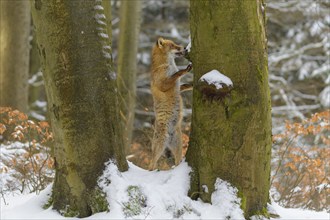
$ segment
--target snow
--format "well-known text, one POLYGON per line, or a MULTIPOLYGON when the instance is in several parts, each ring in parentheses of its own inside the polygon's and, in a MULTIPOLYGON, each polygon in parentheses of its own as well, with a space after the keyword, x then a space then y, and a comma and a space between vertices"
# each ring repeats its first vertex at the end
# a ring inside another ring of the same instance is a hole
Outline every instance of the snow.
POLYGON ((96 10, 104 10, 103 6, 99 5, 95 5, 94 8, 96 10))
POLYGON ((320 96, 320 101, 323 107, 328 108, 330 108, 330 86, 326 86, 328 87, 325 87, 323 91, 320 93, 319 98, 320 96))
POLYGON ((220 219, 244 219, 244 215, 242 210, 240 208, 241 203, 241 199, 237 197, 238 190, 227 182, 217 178, 216 180, 215 187, 215 191, 212 193, 211 200, 214 211, 218 215, 214 215, 213 219, 219 218, 220 213, 221 215, 220 219), (221 209, 221 212, 217 211, 221 209))
POLYGON ((104 14, 96 13, 95 16, 96 19, 98 20, 102 19, 106 19, 106 16, 104 14))
POLYGON ((110 53, 107 52, 103 50, 102 53, 103 51, 103 56, 108 59, 111 59, 112 58, 110 53))
POLYGON ((208 193, 209 193, 209 191, 207 185, 202 185, 203 191, 203 192, 208 193))
POLYGON ((322 219, 330 219, 330 214, 324 211, 325 212, 317 212, 309 210, 296 209, 290 208, 284 208, 279 205, 275 203, 273 203, 272 206, 273 209, 280 215, 281 219, 291 219, 289 220, 298 219, 296 220, 309 219, 313 220, 322 219))
MULTIPOLYGON (((95 18, 97 23, 100 25, 106 25, 104 26, 108 25, 105 23, 106 17, 103 13, 96 13, 94 17, 95 18)), ((102 6, 98 5, 95 6, 98 10, 103 10, 103 7, 102 6), (102 7, 102 9, 100 8, 102 7)))
POLYGON ((45 101, 36 100, 34 104, 36 106, 40 108, 48 107, 47 106, 47 102, 45 101))
POLYGON ((148 65, 150 64, 151 56, 149 52, 142 52, 137 54, 137 59, 144 64, 148 65))
POLYGON ((170 32, 171 30, 171 36, 172 34, 173 38, 182 38, 182 37, 179 32, 175 25, 171 24, 171 26, 170 24, 171 28, 170 32))
POLYGON ((38 120, 42 121, 46 120, 46 117, 43 115, 36 113, 38 112, 32 111, 30 113, 31 117, 36 118, 38 120))
POLYGON ((106 50, 111 50, 111 46, 105 45, 107 46, 103 46, 103 49, 106 50))
MULTIPOLYGON (((117 78, 117 74, 114 72, 112 71, 108 73, 108 75, 109 79, 114 80, 118 79, 117 78)), ((115 90, 116 92, 116 89, 115 90)))
POLYGON ((189 36, 188 41, 189 42, 187 46, 185 48, 188 52, 189 54, 191 50, 191 36, 189 36))
POLYGON ((199 80, 200 81, 204 81, 208 83, 209 85, 213 85, 217 88, 215 89, 219 89, 223 88, 223 85, 225 85, 228 87, 232 87, 233 85, 233 83, 230 78, 222 74, 217 70, 213 70, 203 75, 199 80))
POLYGON ((39 195, 31 194, 20 196, 12 197, 6 200, 6 206, 2 200, 1 202, 1 219, 65 219, 61 216, 54 210, 50 209, 44 210, 42 207, 47 201, 50 194, 52 185, 49 185, 46 189, 42 191, 39 195))
MULTIPOLYGON (((115 164, 110 162, 99 181, 99 185, 107 195, 107 199, 109 203, 110 212, 106 212, 98 213, 85 219, 178 219, 226 219, 228 216, 231 219, 244 219, 242 210, 240 208, 240 198, 237 197, 237 189, 229 184, 229 183, 218 178, 215 183, 215 191, 211 196, 212 205, 199 200, 195 201, 190 199, 187 195, 189 188, 191 169, 186 162, 182 162, 178 167, 168 171, 150 171, 144 170, 130 163, 128 172, 119 172, 115 164), (129 216, 130 210, 124 207, 131 207, 139 204, 132 204, 130 198, 139 198, 144 205, 137 209, 139 214, 133 216, 129 216), (129 203, 130 206, 124 205, 129 203), (130 196, 128 190, 131 192, 130 196)), ((12 196, 1 201, 1 219, 79 219, 77 218, 65 218, 51 208, 45 209, 41 208, 47 201, 51 192, 51 185, 50 185, 38 195, 32 194, 16 196, 12 196)), ((274 209, 270 212, 279 214, 282 219, 329 219, 329 213, 295 209, 286 209, 274 203, 268 209, 274 209)))
POLYGON ((104 33, 98 33, 98 34, 100 37, 108 39, 109 38, 108 34, 104 33))
POLYGON ((189 42, 187 46, 186 47, 186 48, 189 54, 191 50, 191 42, 189 42))
POLYGON ((32 76, 29 80, 28 78, 28 84, 31 85, 38 86, 43 84, 43 80, 42 77, 43 75, 41 71, 39 71, 33 75, 32 76))
POLYGON ((151 217, 155 219, 166 219, 173 218, 173 212, 183 208, 183 205, 190 206, 190 200, 187 196, 190 179, 189 173, 190 169, 186 163, 180 164, 177 168, 170 171, 146 171, 130 163, 129 171, 122 173, 119 172, 117 168, 113 163, 109 163, 108 168, 101 177, 100 186, 108 195, 109 206, 112 207, 112 213, 109 217, 117 219, 123 219, 125 216, 122 210, 123 203, 127 202, 128 197, 127 192, 128 187, 133 186, 137 186, 147 198, 147 207, 143 207, 141 214, 134 218, 142 218, 151 217), (105 184, 110 181, 112 181, 110 185, 105 184))
POLYGON ((100 20, 96 19, 97 23, 101 25, 106 25, 104 26, 108 25, 104 22, 100 20))
POLYGON ((316 188, 319 192, 320 193, 322 189, 329 189, 330 188, 330 184, 324 183, 321 184, 317 186, 316 187, 316 188))

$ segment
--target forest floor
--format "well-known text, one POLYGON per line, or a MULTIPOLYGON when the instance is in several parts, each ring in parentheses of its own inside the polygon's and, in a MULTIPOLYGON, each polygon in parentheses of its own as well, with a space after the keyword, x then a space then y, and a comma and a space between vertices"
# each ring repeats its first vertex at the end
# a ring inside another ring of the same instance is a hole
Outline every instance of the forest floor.
MULTIPOLYGON (((216 190, 212 195, 212 205, 201 201, 195 201, 190 199, 187 195, 189 189, 191 169, 186 162, 182 162, 178 167, 168 171, 148 171, 140 168, 129 162, 129 170, 121 174, 113 163, 108 163, 107 167, 103 175, 99 181, 99 185, 106 194, 107 202, 108 200, 110 212, 97 213, 85 219, 194 219, 244 219, 242 210, 240 208, 240 200, 236 194, 237 190, 228 183, 219 179, 215 182, 216 190)), ((19 195, 7 197, 1 201, 1 219, 79 219, 74 217, 70 218, 62 216, 51 208, 45 209, 42 208, 48 201, 52 186, 50 185, 38 195, 34 194, 19 195)), ((279 219, 329 219, 330 214, 326 212, 316 212, 308 210, 294 209, 286 209, 274 203, 268 206, 271 213, 279 215, 279 219)), ((256 215, 254 219, 258 219, 256 215)))

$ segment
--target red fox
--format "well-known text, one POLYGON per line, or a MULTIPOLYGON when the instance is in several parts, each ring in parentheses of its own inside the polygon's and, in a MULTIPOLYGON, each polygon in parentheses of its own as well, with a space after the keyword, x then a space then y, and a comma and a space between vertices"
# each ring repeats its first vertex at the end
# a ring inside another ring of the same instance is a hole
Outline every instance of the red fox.
POLYGON ((177 45, 172 41, 159 38, 153 48, 152 53, 151 91, 153 96, 155 116, 156 116, 154 130, 154 134, 152 142, 152 155, 151 162, 149 166, 149 170, 160 169, 168 169, 173 165, 178 165, 182 158, 182 134, 181 130, 182 110, 182 101, 180 93, 180 89, 185 91, 189 87, 185 84, 180 87, 180 77, 188 72, 192 69, 192 65, 190 63, 184 70, 178 70, 174 60, 175 57, 183 57, 188 52, 181 46, 177 45), (161 157, 165 157, 167 161, 167 166, 158 165, 161 157), (174 164, 168 164, 169 159, 174 159, 174 164))

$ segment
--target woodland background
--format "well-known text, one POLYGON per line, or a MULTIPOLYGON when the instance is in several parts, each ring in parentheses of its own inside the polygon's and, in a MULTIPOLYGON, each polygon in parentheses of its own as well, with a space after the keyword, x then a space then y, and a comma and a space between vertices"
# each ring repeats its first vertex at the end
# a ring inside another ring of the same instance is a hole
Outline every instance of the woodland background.
MULTIPOLYGON (((315 210, 329 210, 330 206, 329 194, 330 190, 330 152, 329 148, 330 142, 330 57, 330 2, 326 0, 311 1, 307 0, 303 1, 298 0, 282 1, 268 0, 266 9, 269 63, 269 84, 271 89, 273 129, 272 181, 271 194, 273 200, 286 207, 300 207, 315 210)), ((30 37, 30 74, 28 78, 29 94, 28 110, 24 113, 9 108, 1 107, 0 111, 1 155, 0 169, 1 181, 0 186, 2 200, 7 194, 31 192, 39 192, 54 179, 53 162, 51 157, 52 135, 47 122, 47 103, 34 35, 31 30, 30 37)), ((149 78, 150 72, 151 49, 159 36, 172 39, 177 43, 186 46, 189 42, 189 1, 178 0, 168 1, 146 0, 141 2, 141 20, 137 56, 136 101, 133 140, 128 153, 129 160, 142 167, 147 165, 154 118, 149 78)), ((118 62, 120 10, 121 0, 112 0, 112 49, 115 66, 118 62)), ((186 150, 189 137, 191 109, 191 92, 182 93, 184 101, 184 137, 186 150)), ((191 82, 193 75, 183 77, 183 82, 191 82)), ((178 66, 183 68, 188 62, 180 60, 178 66)))

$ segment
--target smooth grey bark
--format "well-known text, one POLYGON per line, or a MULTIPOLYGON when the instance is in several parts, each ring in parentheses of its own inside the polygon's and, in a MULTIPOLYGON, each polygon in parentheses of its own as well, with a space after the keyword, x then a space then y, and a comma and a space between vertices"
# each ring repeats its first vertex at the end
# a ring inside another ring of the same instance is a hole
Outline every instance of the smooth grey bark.
POLYGON ((41 60, 48 102, 48 109, 55 140, 55 151, 54 149, 56 175, 53 190, 53 207, 66 216, 74 216, 85 217, 100 211, 104 211, 108 208, 104 198, 100 207, 100 192, 97 187, 97 181, 105 167, 105 162, 111 159, 115 160, 120 171, 124 171, 128 168, 124 153, 122 134, 119 124, 119 118, 116 76, 112 68, 112 60, 110 42, 110 36, 108 32, 109 8, 105 8, 106 4, 110 7, 109 1, 67 1, 31 0, 31 6, 41 60))
MULTIPOLYGON (((31 34, 32 35, 31 46, 29 56, 29 77, 30 79, 36 77, 37 77, 38 72, 41 71, 41 65, 39 56, 37 43, 35 33, 33 30, 31 34)), ((43 92, 44 94, 44 85, 43 85, 39 83, 32 82, 29 86, 29 102, 30 110, 32 110, 32 106, 31 105, 41 98, 42 94, 43 92)))
POLYGON ((238 188, 242 202, 241 206, 246 218, 255 214, 267 214, 266 207, 269 200, 271 142, 271 116, 270 93, 268 83, 268 76, 266 43, 264 6, 261 1, 236 1, 232 0, 224 1, 198 1, 190 0, 190 18, 192 45, 192 50, 190 54, 194 69, 194 80, 192 126, 187 160, 193 171, 190 194, 193 197, 198 197, 207 202, 211 202, 211 194, 214 190, 214 184, 217 177, 229 182, 238 188), (214 69, 218 70, 229 77, 235 83, 233 89, 225 88, 219 91, 213 86, 198 82, 200 76, 214 69), (203 191, 203 185, 208 186, 209 192, 203 191))
POLYGON ((0 75, 0 106, 9 106, 24 112, 27 112, 28 108, 28 89, 29 61, 29 54, 30 46, 29 42, 30 30, 30 20, 31 22, 29 2, 27 1, 21 1, 1 0, 0 3, 0 75))

